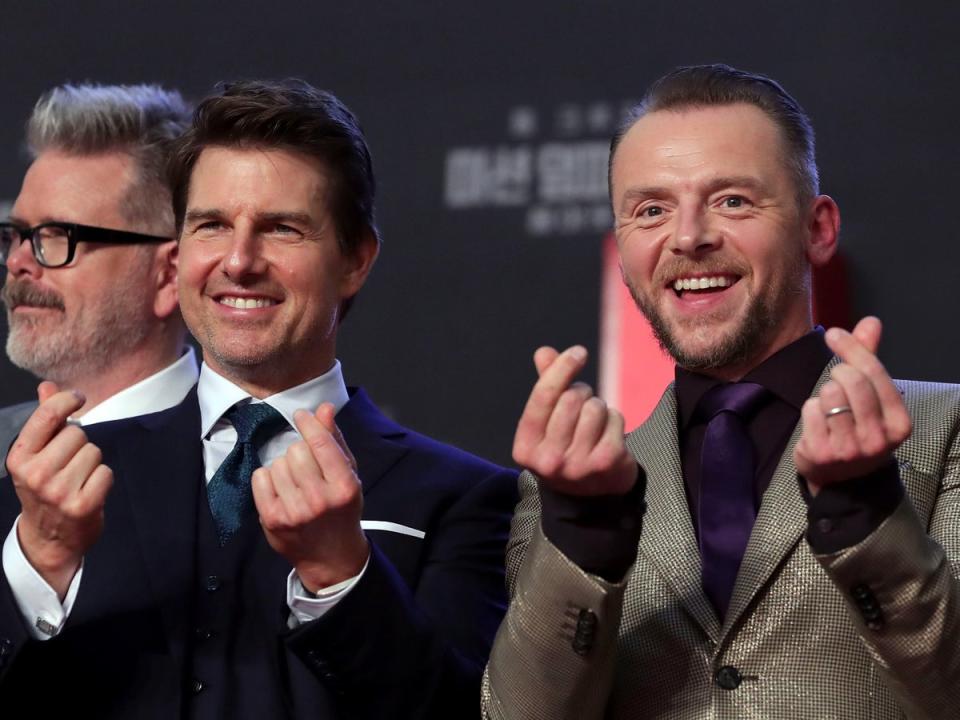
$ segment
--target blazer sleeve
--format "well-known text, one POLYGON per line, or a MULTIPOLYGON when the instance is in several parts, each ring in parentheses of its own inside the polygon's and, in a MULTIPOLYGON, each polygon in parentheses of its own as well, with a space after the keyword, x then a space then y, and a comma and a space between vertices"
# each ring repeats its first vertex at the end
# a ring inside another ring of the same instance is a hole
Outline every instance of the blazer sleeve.
POLYGON ((480 678, 495 633, 506 607, 503 560, 511 512, 517 497, 516 473, 500 470, 474 486, 444 511, 439 522, 429 531, 432 538, 415 587, 410 588, 385 554, 373 544, 368 570, 349 594, 323 617, 294 631, 287 640, 292 649, 332 692, 344 717, 377 719, 395 717, 418 719, 477 717, 480 678))
MULTIPOLYGON (((14 661, 25 648, 40 644, 33 640, 24 624, 23 618, 5 574, 0 567, 0 698, 3 697, 2 688, 14 661)), ((0 473, 0 528, 0 546, 7 537, 19 512, 19 503, 13 489, 12 479, 4 473, 0 473)))
POLYGON ((901 463, 901 473, 909 493, 889 518, 867 538, 852 548, 816 557, 845 599, 853 621, 885 680, 909 718, 955 718, 960 707, 960 517, 960 441, 956 435, 959 428, 955 403, 934 413, 919 411, 914 414, 915 429, 912 447, 907 449, 913 461, 901 463), (927 431, 949 434, 945 441, 923 437, 927 431))
POLYGON ((511 598, 509 609, 496 637, 482 685, 483 716, 489 720, 598 720, 603 717, 612 682, 617 638, 626 582, 612 583, 586 573, 565 556, 543 535, 540 523, 540 504, 536 478, 526 471, 520 479, 521 497, 513 523, 507 556, 507 568, 511 598))

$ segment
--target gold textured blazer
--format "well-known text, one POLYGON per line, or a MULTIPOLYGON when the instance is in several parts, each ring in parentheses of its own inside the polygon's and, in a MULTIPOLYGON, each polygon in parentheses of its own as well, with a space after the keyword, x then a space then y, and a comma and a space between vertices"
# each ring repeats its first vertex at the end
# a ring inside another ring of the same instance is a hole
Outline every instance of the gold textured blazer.
MULTIPOLYGON (((815 556, 805 540, 806 506, 799 492, 792 452, 800 431, 795 430, 762 502, 733 592, 727 619, 721 624, 702 589, 699 551, 685 497, 677 440, 676 401, 671 385, 650 418, 627 437, 627 446, 648 473, 647 507, 637 560, 623 583, 613 584, 581 571, 542 536, 536 479, 527 472, 521 478, 521 495, 508 548, 508 580, 513 600, 496 640, 483 684, 484 716, 490 720, 674 719, 678 720, 806 718, 848 720, 960 717, 960 386, 898 381, 914 423, 914 434, 896 453, 908 497, 878 529, 860 544, 834 554, 815 556)), ((828 378, 829 365, 816 388, 828 378)))

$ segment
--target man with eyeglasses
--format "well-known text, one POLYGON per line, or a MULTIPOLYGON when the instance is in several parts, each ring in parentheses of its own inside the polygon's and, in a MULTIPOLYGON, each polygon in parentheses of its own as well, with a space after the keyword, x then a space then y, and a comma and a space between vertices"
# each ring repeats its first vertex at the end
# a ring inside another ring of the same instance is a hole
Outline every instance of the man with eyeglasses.
POLYGON ((119 718, 324 718, 429 720, 478 716, 481 672, 506 604, 503 558, 517 487, 517 474, 406 429, 383 414, 360 387, 348 387, 336 352, 340 324, 372 269, 380 250, 372 159, 357 119, 335 96, 297 80, 229 83, 200 102, 168 165, 179 240, 178 289, 183 318, 203 349, 203 363, 196 390, 168 411, 87 429, 64 426, 78 400, 68 392, 53 393, 34 413, 8 457, 10 480, 0 480, 0 528, 36 493, 32 513, 46 518, 37 568, 64 595, 64 607, 48 618, 50 640, 31 643, 22 626, 35 618, 16 613, 0 577, 0 712, 29 707, 42 695, 44 716, 119 718))
MULTIPOLYGON (((27 145, 33 159, 8 219, 0 224, 0 264, 7 268, 2 294, 9 330, 5 348, 12 364, 83 395, 85 403, 73 416, 83 425, 159 411, 178 403, 195 383, 198 371, 194 353, 185 345, 185 331, 177 306, 175 284, 176 254, 170 198, 164 175, 169 143, 187 125, 189 110, 179 94, 153 86, 104 86, 89 85, 59 85, 40 97, 27 124, 27 145)), ((10 444, 38 403, 28 402, 0 409, 0 464, 4 461, 10 444)))
MULTIPOLYGON (((164 173, 170 144, 189 121, 188 109, 179 94, 153 86, 63 85, 41 96, 27 124, 27 144, 33 158, 8 219, 0 225, 0 262, 7 270, 2 292, 9 329, 5 350, 13 363, 43 379, 38 391, 41 401, 63 387, 75 391, 81 404, 72 414, 72 423, 85 426, 163 410, 179 403, 195 383, 199 370, 178 309, 175 279, 177 250, 170 196, 164 173)), ((72 605, 73 597, 61 598, 35 571, 37 516, 26 511, 12 526, 3 528, 2 567, 21 615, 49 620, 28 624, 34 639, 49 638, 51 626, 72 605)), ((0 409, 0 461, 4 461, 9 447, 38 403, 30 402, 0 409)))

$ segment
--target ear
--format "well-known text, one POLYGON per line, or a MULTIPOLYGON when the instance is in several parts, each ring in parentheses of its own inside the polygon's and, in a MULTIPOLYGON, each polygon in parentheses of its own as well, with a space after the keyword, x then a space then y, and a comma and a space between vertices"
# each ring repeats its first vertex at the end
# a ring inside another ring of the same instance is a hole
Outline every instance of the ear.
POLYGON ((153 276, 155 284, 155 294, 153 308, 155 315, 160 319, 165 319, 177 311, 178 305, 177 280, 178 255, 179 245, 175 240, 160 244, 156 250, 153 271, 153 276))
POLYGON ((380 245, 372 230, 367 229, 356 246, 352 250, 350 254, 344 256, 344 267, 340 291, 341 298, 346 299, 355 296, 365 283, 368 276, 379 254, 380 245))
POLYGON ((813 200, 806 219, 807 229, 806 246, 805 250, 807 258, 813 267, 819 267, 825 265, 834 255, 838 248, 838 240, 840 224, 840 215, 838 206, 833 199, 825 195, 820 195, 813 200))

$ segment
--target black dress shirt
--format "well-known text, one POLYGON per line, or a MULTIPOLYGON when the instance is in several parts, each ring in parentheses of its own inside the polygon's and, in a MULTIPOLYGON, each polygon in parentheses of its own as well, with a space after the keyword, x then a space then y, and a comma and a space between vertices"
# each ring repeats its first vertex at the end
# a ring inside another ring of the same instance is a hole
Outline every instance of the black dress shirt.
MULTIPOLYGON (((645 477, 641 469, 638 483, 628 495, 584 498, 561 495, 541 486, 544 533, 561 551, 584 570, 613 581, 621 579, 635 558, 642 520, 645 477)), ((762 385, 772 394, 772 399, 754 415, 747 428, 756 449, 757 459, 753 490, 757 509, 800 417, 803 402, 809 397, 831 354, 823 339, 824 331, 818 327, 768 358, 741 379, 762 385)), ((904 495, 895 461, 868 476, 824 487, 815 498, 810 496, 804 479, 798 478, 800 491, 808 505, 808 540, 815 553, 829 553, 853 546, 867 537, 891 514, 904 495)), ((694 527, 698 527, 697 506, 700 478, 700 455, 706 423, 696 421, 694 412, 701 397, 721 380, 677 368, 675 389, 678 408, 678 439, 686 493, 694 527)))

